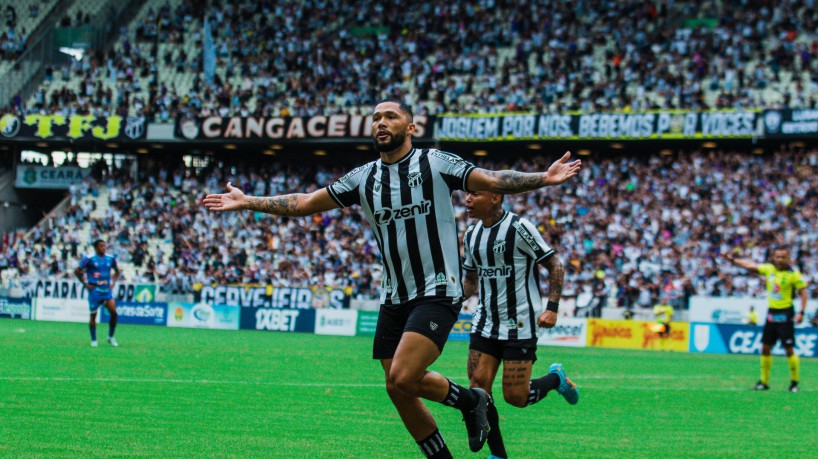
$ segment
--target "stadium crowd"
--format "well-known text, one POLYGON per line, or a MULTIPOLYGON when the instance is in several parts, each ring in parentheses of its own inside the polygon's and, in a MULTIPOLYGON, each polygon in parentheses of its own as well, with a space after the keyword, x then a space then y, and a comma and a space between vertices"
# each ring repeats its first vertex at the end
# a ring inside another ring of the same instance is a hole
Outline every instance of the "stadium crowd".
POLYGON ((576 2, 484 0, 443 4, 434 2, 329 2, 322 0, 208 2, 169 0, 157 8, 150 2, 111 49, 92 52, 70 65, 47 69, 46 85, 28 101, 13 108, 19 112, 144 115, 159 120, 208 115, 299 116, 357 111, 385 95, 402 97, 417 107, 417 113, 527 111, 545 112, 668 109, 673 108, 814 107, 818 101, 818 12, 812 0, 699 2, 695 1, 619 1, 581 0, 576 2), (210 25, 216 72, 211 85, 204 77, 205 17, 210 25))
MULTIPOLYGON (((626 307, 649 307, 662 299, 684 309, 690 294, 764 296, 762 279, 726 264, 720 255, 733 250, 760 263, 768 260, 770 247, 792 247, 795 264, 808 278, 811 298, 818 295, 818 173, 818 151, 783 150, 762 156, 716 151, 699 151, 669 156, 659 155, 585 159, 580 178, 560 188, 506 197, 503 205, 535 222, 566 266, 565 296, 587 292, 626 307)), ((346 171, 345 167, 291 165, 273 161, 264 167, 239 165, 190 169, 143 171, 135 182, 122 173, 96 177, 73 190, 71 205, 45 225, 40 225, 10 248, 2 264, 25 274, 69 277, 81 252, 92 239, 105 238, 121 260, 134 264, 134 282, 158 282, 169 292, 189 293, 197 283, 269 283, 273 285, 353 287, 355 297, 378 297, 381 267, 376 242, 359 209, 338 210, 308 218, 280 218, 258 213, 207 213, 198 202, 205 192, 219 192, 228 180, 254 196, 313 190, 327 185, 346 171), (106 189, 109 203, 102 218, 90 218, 94 201, 80 198, 106 189), (89 217, 92 223, 88 241, 77 241, 76 234, 89 217), (162 242, 154 247, 148 242, 155 238, 162 242)), ((482 167, 540 171, 550 162, 541 157, 508 164, 496 161, 481 162, 482 167)), ((457 192, 454 197, 462 234, 469 223, 463 204, 464 194, 457 192)))

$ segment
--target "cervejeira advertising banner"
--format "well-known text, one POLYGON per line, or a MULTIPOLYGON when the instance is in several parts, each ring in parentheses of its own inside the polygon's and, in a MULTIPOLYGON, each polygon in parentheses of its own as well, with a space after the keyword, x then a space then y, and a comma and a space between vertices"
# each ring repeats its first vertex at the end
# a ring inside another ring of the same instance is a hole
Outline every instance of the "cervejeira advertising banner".
POLYGON ((341 309, 349 308, 349 296, 344 289, 328 287, 275 287, 267 285, 228 285, 224 286, 200 285, 194 287, 194 301, 199 302, 235 305, 243 307, 255 307, 297 309, 320 309, 324 308, 341 309))

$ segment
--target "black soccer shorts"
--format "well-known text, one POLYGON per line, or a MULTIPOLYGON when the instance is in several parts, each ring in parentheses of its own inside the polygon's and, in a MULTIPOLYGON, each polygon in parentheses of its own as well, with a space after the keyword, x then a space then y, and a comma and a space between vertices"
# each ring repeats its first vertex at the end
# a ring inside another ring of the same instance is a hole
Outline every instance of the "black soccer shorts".
POLYGON ((769 309, 767 316, 761 339, 762 344, 771 346, 775 345, 776 341, 780 340, 784 347, 794 347, 794 308, 790 307, 785 309, 769 309))
POLYGON ((500 340, 487 338, 473 332, 470 336, 470 342, 469 349, 490 355, 499 361, 509 360, 514 361, 530 361, 533 363, 537 361, 536 353, 537 345, 537 338, 524 339, 520 340, 500 340))
POLYGON ((463 303, 459 300, 455 301, 451 298, 441 297, 427 297, 413 300, 399 305, 382 305, 378 316, 373 347, 373 359, 380 360, 393 358, 403 333, 409 331, 416 332, 425 336, 432 340, 438 348, 442 352, 451 330, 457 319, 463 303))

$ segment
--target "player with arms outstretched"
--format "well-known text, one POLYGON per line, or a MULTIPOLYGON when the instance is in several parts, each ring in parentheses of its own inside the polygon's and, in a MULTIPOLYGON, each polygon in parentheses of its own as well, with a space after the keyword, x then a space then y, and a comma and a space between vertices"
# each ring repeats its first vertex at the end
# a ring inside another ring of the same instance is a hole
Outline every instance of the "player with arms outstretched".
POLYGON ((228 184, 228 193, 205 196, 202 204, 214 211, 252 210, 283 216, 306 216, 343 207, 360 206, 374 233, 384 264, 384 277, 380 308, 372 357, 381 361, 388 394, 407 429, 427 457, 443 458, 452 457, 433 417, 421 398, 460 409, 466 422, 470 449, 480 451, 488 434, 487 407, 490 396, 483 390, 465 388, 428 369, 439 357, 461 307, 463 293, 460 276, 459 243, 451 194, 456 190, 491 191, 497 193, 519 193, 562 183, 579 173, 580 161, 570 162, 567 153, 544 173, 523 173, 509 170, 493 171, 479 169, 456 155, 438 150, 413 148, 411 139, 415 129, 411 108, 400 101, 387 99, 376 106, 371 121, 374 145, 381 158, 353 170, 329 186, 307 194, 300 193, 269 197, 250 197, 228 184))

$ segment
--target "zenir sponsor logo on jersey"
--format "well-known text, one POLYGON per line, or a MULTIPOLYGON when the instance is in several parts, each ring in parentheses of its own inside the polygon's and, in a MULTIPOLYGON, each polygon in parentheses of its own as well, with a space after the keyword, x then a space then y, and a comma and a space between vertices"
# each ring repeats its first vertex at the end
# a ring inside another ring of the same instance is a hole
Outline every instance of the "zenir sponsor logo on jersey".
POLYGON ((519 221, 513 223, 512 226, 516 229, 518 233, 522 238, 534 251, 541 250, 541 248, 536 242, 525 227, 519 221))
POLYGON ((430 200, 425 200, 420 203, 409 205, 397 208, 383 208, 374 213, 374 217, 377 224, 382 225, 387 225, 394 221, 409 218, 414 218, 420 215, 426 215, 430 213, 431 204, 432 204, 430 200))
POLYGON ((435 280, 435 284, 438 285, 446 285, 446 277, 444 273, 438 273, 436 276, 435 280))
POLYGON ((409 187, 414 188, 415 188, 421 185, 423 181, 421 173, 417 172, 408 175, 408 183, 409 187))
POLYGON ((506 242, 507 241, 504 240, 500 241, 496 241, 493 246, 493 252, 497 254, 500 254, 505 252, 506 246, 506 242))
POLYGON ((483 268, 478 266, 478 276, 484 278, 499 278, 510 277, 512 268, 509 264, 495 268, 483 268))

